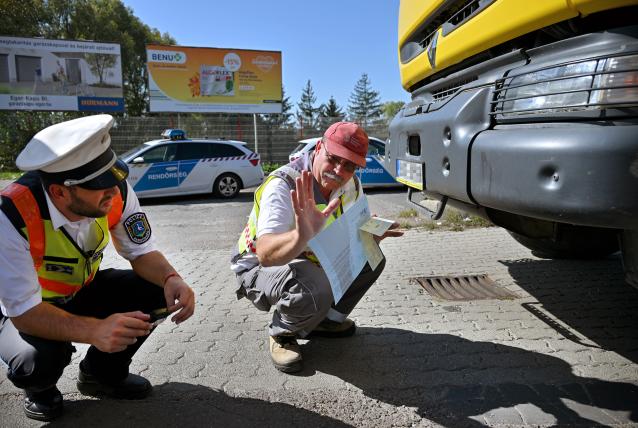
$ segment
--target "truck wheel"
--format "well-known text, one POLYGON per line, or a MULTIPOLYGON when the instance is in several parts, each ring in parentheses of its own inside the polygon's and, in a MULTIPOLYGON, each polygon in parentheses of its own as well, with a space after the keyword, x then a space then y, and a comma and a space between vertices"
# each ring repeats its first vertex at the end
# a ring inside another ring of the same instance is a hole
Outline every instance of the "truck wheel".
POLYGON ((219 176, 216 180, 213 187, 213 191, 214 195, 221 198, 228 199, 236 197, 240 191, 242 186, 239 177, 234 174, 228 173, 224 173, 219 176))
POLYGON ((510 231, 508 231, 513 238, 521 244, 531 250, 534 255, 541 258, 558 259, 597 259, 604 258, 618 251, 619 251, 618 234, 618 230, 559 224, 555 239, 547 238, 532 238, 510 231))

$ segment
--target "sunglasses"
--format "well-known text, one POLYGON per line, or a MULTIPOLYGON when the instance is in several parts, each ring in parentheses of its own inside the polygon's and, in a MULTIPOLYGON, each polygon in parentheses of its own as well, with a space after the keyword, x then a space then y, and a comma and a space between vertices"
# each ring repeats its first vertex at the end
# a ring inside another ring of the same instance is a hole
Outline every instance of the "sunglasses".
POLYGON ((335 155, 330 154, 325 146, 323 148, 326 154, 326 157, 329 163, 336 167, 336 166, 340 165, 342 169, 349 173, 355 172, 359 166, 352 162, 335 155))

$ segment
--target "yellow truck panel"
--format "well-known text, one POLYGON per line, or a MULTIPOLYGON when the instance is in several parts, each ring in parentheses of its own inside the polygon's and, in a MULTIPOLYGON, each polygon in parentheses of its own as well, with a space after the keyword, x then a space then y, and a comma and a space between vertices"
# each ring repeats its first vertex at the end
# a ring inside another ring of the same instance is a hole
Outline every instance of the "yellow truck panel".
MULTIPOLYGON (((427 49, 406 63, 399 61, 402 84, 406 90, 423 79, 437 72, 497 45, 533 31, 579 15, 586 15, 603 10, 638 4, 638 0, 537 0, 523 2, 519 0, 497 0, 447 35, 439 27, 437 41, 435 67, 432 67, 427 57, 427 49)), ((401 0, 399 17, 399 49, 418 28, 428 15, 435 13, 436 9, 443 4, 446 0, 431 0, 426 2, 415 0, 401 0)))

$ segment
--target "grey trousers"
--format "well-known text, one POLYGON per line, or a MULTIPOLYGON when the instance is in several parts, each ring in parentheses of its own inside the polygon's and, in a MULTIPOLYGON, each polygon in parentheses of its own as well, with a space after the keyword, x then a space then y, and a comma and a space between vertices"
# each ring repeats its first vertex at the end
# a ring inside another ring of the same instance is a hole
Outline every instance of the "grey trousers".
POLYGON ((385 257, 375 270, 366 265, 338 303, 335 305, 329 281, 323 269, 306 259, 295 259, 286 265, 270 267, 257 266, 236 276, 238 281, 237 298, 247 297, 259 310, 268 311, 274 305, 274 311, 268 334, 274 336, 292 334, 302 338, 306 336, 322 321, 326 318, 339 322, 343 321, 381 274, 385 266, 385 257))

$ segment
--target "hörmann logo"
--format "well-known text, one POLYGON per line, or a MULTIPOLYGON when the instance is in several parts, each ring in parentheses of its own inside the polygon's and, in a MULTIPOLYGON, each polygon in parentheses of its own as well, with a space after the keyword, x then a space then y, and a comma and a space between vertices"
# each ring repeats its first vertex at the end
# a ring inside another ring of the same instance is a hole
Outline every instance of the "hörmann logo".
POLYGON ((152 50, 148 50, 148 62, 155 62, 177 64, 182 64, 186 62, 186 53, 178 51, 152 50))

